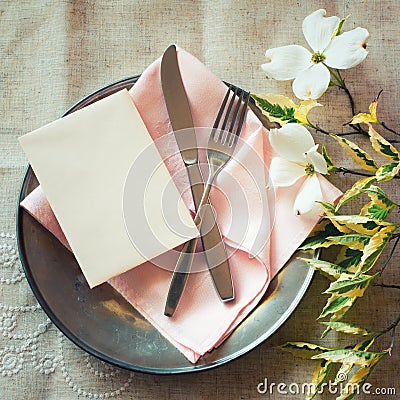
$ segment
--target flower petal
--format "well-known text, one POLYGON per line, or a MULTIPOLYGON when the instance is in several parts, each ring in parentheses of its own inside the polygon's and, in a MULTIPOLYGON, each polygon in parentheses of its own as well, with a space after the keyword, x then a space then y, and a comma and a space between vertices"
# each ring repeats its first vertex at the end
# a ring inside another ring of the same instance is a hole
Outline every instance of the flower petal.
POLYGON ((327 47, 331 41, 334 33, 340 22, 339 18, 335 16, 325 17, 326 13, 325 9, 321 9, 314 12, 305 18, 302 25, 303 33, 308 43, 314 52, 323 52, 327 47))
POLYGON ((298 75, 294 81, 292 86, 294 94, 300 99, 318 99, 327 89, 329 85, 330 79, 330 73, 326 66, 321 63, 319 64, 315 64, 310 68, 298 74, 298 75))
POLYGON ((278 129, 271 129, 269 135, 269 139, 272 147, 282 158, 305 165, 305 153, 315 145, 314 139, 309 131, 302 125, 294 123, 289 123, 278 129))
POLYGON ((319 181, 317 175, 314 174, 313 176, 307 178, 304 182, 300 189, 295 201, 293 208, 296 215, 301 215, 314 216, 319 213, 323 213, 321 206, 315 201, 322 201, 322 193, 319 181))
POLYGON ((305 168, 300 165, 284 159, 280 157, 276 157, 272 159, 269 170, 270 177, 272 181, 274 186, 279 187, 284 187, 293 185, 298 179, 305 175, 305 168))
POLYGON ((318 146, 318 145, 313 146, 310 150, 306 152, 306 157, 310 162, 313 166, 315 171, 320 173, 323 174, 327 174, 328 170, 327 169, 327 165, 326 161, 323 156, 319 153, 317 152, 318 146))
POLYGON ((261 66, 268 76, 277 80, 287 80, 294 79, 300 72, 309 67, 312 63, 311 58, 311 54, 308 50, 301 46, 295 45, 291 45, 268 49, 265 54, 266 62, 261 66))
POLYGON ((333 68, 342 69, 352 68, 362 62, 366 57, 368 53, 366 49, 366 43, 370 33, 365 29, 359 27, 335 37, 324 53, 326 57, 325 64, 333 68))

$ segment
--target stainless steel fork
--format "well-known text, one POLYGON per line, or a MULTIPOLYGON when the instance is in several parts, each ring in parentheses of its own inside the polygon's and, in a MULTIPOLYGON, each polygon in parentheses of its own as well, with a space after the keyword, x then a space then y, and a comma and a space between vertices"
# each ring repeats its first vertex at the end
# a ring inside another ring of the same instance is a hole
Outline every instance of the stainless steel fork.
MULTIPOLYGON (((242 91, 234 106, 238 91, 237 87, 231 97, 228 107, 226 107, 230 96, 231 88, 229 88, 213 127, 207 146, 207 159, 209 167, 209 174, 199 206, 199 210, 203 206, 208 199, 212 184, 217 175, 230 159, 234 150, 244 123, 246 113, 249 100, 250 94, 242 91), (226 113, 222 122, 222 120, 224 112, 226 113), (229 124, 229 130, 225 129, 229 124)), ((201 222, 195 219, 195 223, 201 222)))
MULTIPOLYGON (((232 156, 244 123, 250 96, 250 93, 241 91, 239 97, 239 88, 232 89, 230 85, 221 106, 210 135, 207 147, 207 159, 209 167, 209 174, 200 203, 199 203, 196 215, 194 219, 195 224, 199 227, 202 222, 202 216, 206 207, 212 207, 207 202, 212 185, 215 178, 232 156)), ((165 315, 171 317, 174 313, 180 299, 190 271, 193 260, 198 238, 196 237, 185 244, 174 270, 168 294, 164 312, 165 315)))

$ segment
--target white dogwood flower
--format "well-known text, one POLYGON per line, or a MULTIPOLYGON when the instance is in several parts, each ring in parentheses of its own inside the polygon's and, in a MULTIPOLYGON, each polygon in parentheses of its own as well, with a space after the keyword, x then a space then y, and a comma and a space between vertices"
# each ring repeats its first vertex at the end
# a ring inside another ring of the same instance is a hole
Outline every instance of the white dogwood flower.
POLYGON ((278 129, 271 129, 269 135, 271 145, 279 156, 272 159, 269 172, 271 180, 275 187, 287 187, 293 185, 300 179, 304 179, 294 202, 294 212, 298 215, 314 215, 321 210, 320 205, 315 201, 322 201, 323 198, 320 183, 317 174, 327 174, 327 164, 323 156, 317 152, 318 147, 309 131, 304 126, 294 123, 289 123, 278 129))
POLYGON ((297 45, 291 45, 268 49, 265 54, 266 60, 262 67, 269 77, 278 80, 293 80, 293 93, 300 99, 317 99, 327 90, 330 80, 330 72, 328 67, 335 69, 346 69, 354 67, 363 61, 368 53, 366 49, 369 35, 367 30, 359 27, 344 33, 339 33, 343 22, 337 16, 325 17, 326 12, 323 8, 314 12, 305 18, 302 25, 303 33, 307 42, 313 51, 312 53, 304 47, 297 45))

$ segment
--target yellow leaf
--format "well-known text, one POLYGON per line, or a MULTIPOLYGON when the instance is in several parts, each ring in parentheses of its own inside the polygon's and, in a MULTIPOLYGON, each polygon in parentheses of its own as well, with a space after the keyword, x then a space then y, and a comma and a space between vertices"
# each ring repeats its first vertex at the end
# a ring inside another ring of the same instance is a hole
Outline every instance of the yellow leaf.
POLYGON ((369 124, 369 128, 368 132, 373 149, 379 153, 387 158, 391 159, 395 161, 400 161, 400 157, 398 152, 394 146, 385 139, 369 124))
POLYGON ((379 122, 377 115, 377 109, 379 94, 378 96, 369 106, 369 111, 371 116, 374 121, 379 122))
POLYGON ((380 123, 377 116, 377 112, 378 98, 376 98, 369 106, 369 114, 365 113, 360 113, 353 117, 351 121, 349 122, 350 124, 369 123, 380 123))
POLYGON ((355 116, 352 119, 349 123, 350 124, 369 123, 376 123, 380 121, 376 121, 371 115, 371 114, 364 113, 360 113, 355 116))
POLYGON ((297 120, 299 120, 301 124, 305 125, 309 125, 308 115, 311 110, 316 107, 321 106, 323 105, 314 100, 301 100, 299 106, 296 106, 294 116, 297 120))
POLYGON ((259 97, 266 100, 272 104, 278 104, 282 107, 294 108, 298 108, 298 104, 297 106, 290 98, 283 95, 269 93, 271 94, 267 94, 257 95, 259 97))
POLYGON ((351 141, 333 134, 331 135, 344 149, 349 156, 358 164, 364 169, 368 171, 377 171, 378 167, 375 162, 368 153, 363 150, 357 145, 351 141))

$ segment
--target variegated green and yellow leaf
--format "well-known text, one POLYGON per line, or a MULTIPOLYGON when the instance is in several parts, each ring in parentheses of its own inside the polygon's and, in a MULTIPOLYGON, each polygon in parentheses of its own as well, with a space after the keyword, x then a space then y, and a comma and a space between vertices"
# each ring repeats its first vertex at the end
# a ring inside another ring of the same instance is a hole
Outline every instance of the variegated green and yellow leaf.
POLYGON ((398 152, 394 146, 385 139, 369 124, 369 130, 368 132, 373 149, 385 157, 398 162, 400 161, 400 156, 398 152))
POLYGON ((321 152, 325 160, 327 165, 328 173, 333 172, 335 172, 339 170, 334 164, 332 160, 328 154, 326 149, 324 145, 322 145, 321 152))
POLYGON ((391 180, 395 176, 399 173, 400 169, 400 163, 396 162, 385 164, 384 164, 376 171, 376 175, 377 181, 382 182, 391 180))
POLYGON ((353 274, 349 274, 347 270, 343 268, 338 265, 325 261, 317 259, 298 258, 301 260, 306 263, 312 268, 316 270, 320 271, 327 275, 328 275, 336 280, 341 276, 346 276, 350 277, 354 275, 353 274))
POLYGON ((382 207, 374 202, 375 201, 370 201, 370 202, 363 206, 360 212, 360 215, 380 221, 384 221, 389 215, 395 206, 395 203, 390 206, 388 206, 382 207))
MULTIPOLYGON (((331 216, 338 216, 340 215, 338 211, 337 212, 336 207, 333 203, 327 202, 317 201, 323 208, 325 212, 326 216, 330 217, 331 216)), ((349 233, 352 231, 349 229, 344 225, 334 219, 330 221, 332 222, 332 223, 339 232, 345 233, 349 233)))
POLYGON ((366 351, 374 344, 376 337, 376 336, 368 338, 367 339, 363 341, 358 343, 354 346, 354 350, 366 351))
POLYGON ((337 27, 332 36, 332 38, 341 34, 341 30, 345 21, 351 16, 349 15, 347 16, 346 17, 341 19, 337 27))
POLYGON ((300 247, 301 250, 310 250, 315 249, 325 242, 327 237, 337 235, 340 233, 335 227, 329 220, 321 220, 321 221, 306 240, 303 243, 300 247))
POLYGON ((334 321, 329 321, 327 322, 323 322, 321 323, 325 325, 338 332, 360 336, 367 336, 373 333, 375 333, 374 332, 364 328, 351 324, 345 323, 346 322, 334 321))
POLYGON ((386 194, 381 188, 375 185, 371 185, 367 188, 362 190, 362 192, 367 194, 373 202, 380 206, 382 208, 384 208, 394 206, 399 206, 399 205, 393 202, 386 194))
POLYGON ((382 229, 372 236, 369 242, 365 247, 363 251, 363 255, 355 273, 357 275, 368 271, 372 268, 388 242, 396 228, 396 225, 389 225, 382 228, 382 229))
POLYGON ((329 202, 318 201, 316 202, 322 206, 324 210, 327 215, 338 215, 338 213, 336 209, 336 207, 333 203, 329 202))
POLYGON ((387 225, 389 223, 375 221, 369 217, 357 215, 342 215, 338 216, 330 216, 324 217, 334 223, 334 221, 347 228, 351 231, 354 231, 360 234, 371 235, 375 234, 383 225, 387 225))
POLYGON ((357 197, 365 190, 371 186, 376 180, 376 177, 366 177, 361 179, 354 183, 352 187, 345 192, 339 201, 336 207, 336 211, 337 211, 345 204, 357 197))
MULTIPOLYGON (((335 282, 331 283, 329 287, 324 293, 335 293, 342 294, 351 292, 352 293, 361 289, 365 290, 366 286, 369 286, 370 280, 374 279, 377 275, 360 275, 356 277, 350 277, 353 279, 349 279, 347 275, 346 276, 342 276, 335 282)), ((359 297, 361 296, 356 296, 359 297)))
MULTIPOLYGON (((335 383, 343 382, 343 381, 348 379, 342 379, 348 377, 351 370, 353 369, 354 365, 355 364, 351 363, 344 362, 341 366, 337 372, 335 379, 335 383)), ((366 351, 371 347, 375 340, 375 337, 371 337, 361 342, 356 344, 353 349, 355 350, 366 351)))
MULTIPOLYGON (((321 314, 318 318, 323 318, 330 315, 330 321, 338 321, 342 319, 353 306, 356 302, 358 298, 363 296, 365 291, 369 285, 369 281, 357 285, 347 290, 339 293, 334 291, 331 296, 328 300, 321 314)), ((327 328, 329 330, 331 329, 327 328)))
POLYGON ((353 273, 356 271, 356 267, 359 263, 363 254, 364 253, 360 250, 354 250, 343 246, 341 250, 339 252, 336 260, 336 264, 347 271, 349 273, 353 273))
POLYGON ((319 203, 324 208, 326 216, 331 220, 332 223, 339 232, 344 233, 350 233, 352 229, 349 229, 343 224, 334 219, 329 218, 330 217, 335 216, 339 216, 340 214, 336 208, 337 207, 333 204, 328 202, 316 202, 319 203))
POLYGON ((386 354, 385 352, 379 353, 364 351, 348 349, 338 349, 322 353, 312 356, 312 359, 323 359, 334 362, 349 363, 362 367, 367 367, 369 366, 378 360, 384 355, 386 354))
POLYGON ((326 380, 329 373, 333 364, 332 363, 332 362, 326 360, 322 360, 316 367, 314 370, 312 377, 311 384, 309 385, 310 391, 311 392, 307 393, 306 400, 312 400, 318 392, 322 385, 326 380))
POLYGON ((328 299, 327 303, 318 318, 323 318, 329 315, 337 316, 336 320, 341 313, 347 312, 354 303, 355 299, 348 296, 339 296, 336 294, 332 294, 332 296, 328 299))
POLYGON ((365 170, 375 172, 378 168, 375 162, 369 154, 363 150, 355 143, 342 137, 332 134, 331 135, 341 146, 351 158, 365 170))
POLYGON ((256 104, 261 110, 264 115, 266 115, 271 122, 276 122, 282 125, 289 123, 300 123, 300 121, 294 116, 296 108, 299 108, 292 100, 287 97, 281 95, 269 94, 252 94, 253 99, 255 100, 256 104))
POLYGON ((349 234, 338 236, 331 236, 326 239, 326 243, 323 243, 325 247, 329 247, 329 241, 333 245, 343 245, 348 247, 354 250, 363 250, 365 246, 370 242, 370 236, 362 234, 354 233, 356 234, 349 234))
POLYGON ((387 352, 382 353, 377 353, 381 355, 375 358, 368 366, 362 367, 356 372, 354 374, 343 389, 341 395, 335 399, 337 400, 351 400, 355 395, 359 393, 359 390, 364 384, 381 358, 387 354, 387 352))
POLYGON ((277 348, 290 353, 295 356, 300 358, 309 359, 313 356, 324 352, 332 350, 328 348, 314 344, 310 343, 302 342, 289 342, 277 347, 277 348))

